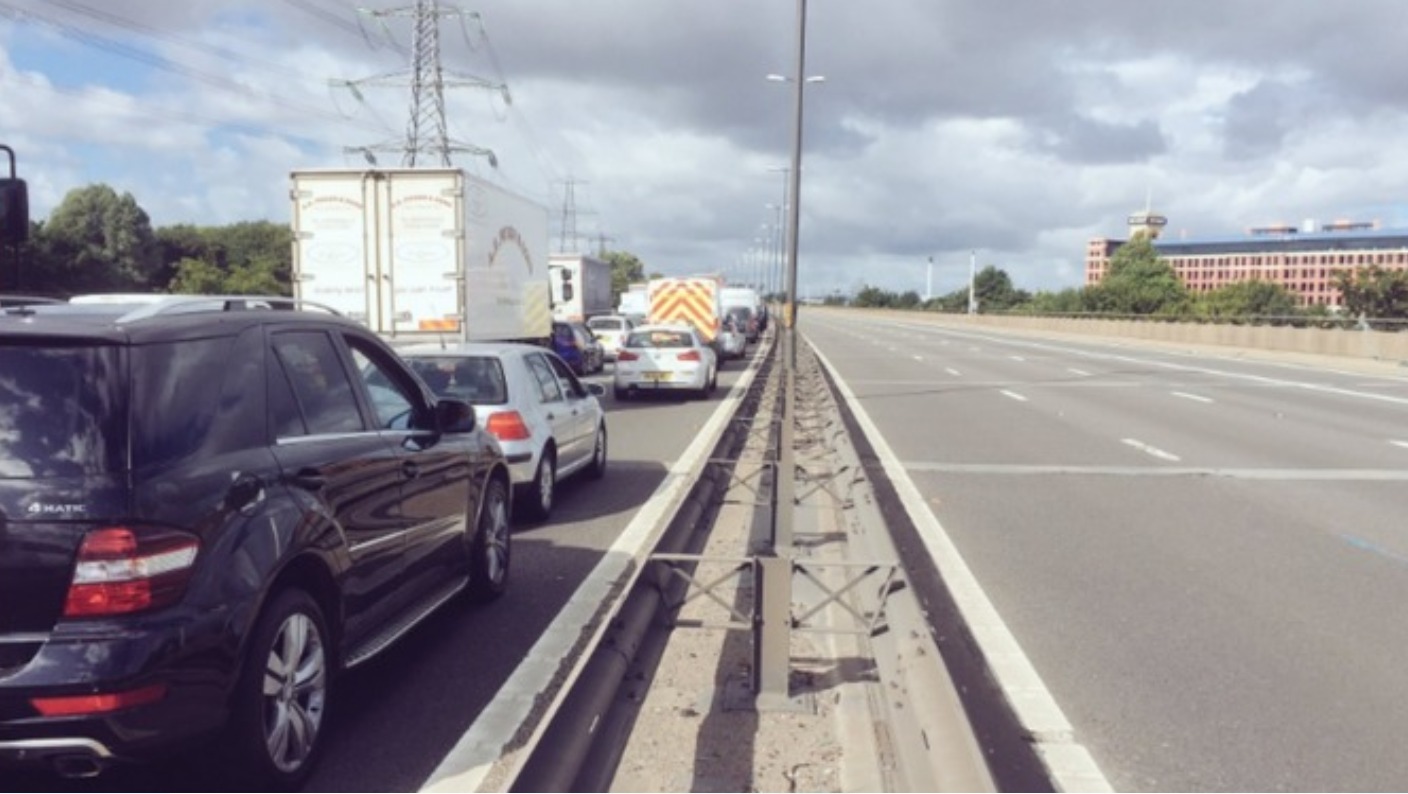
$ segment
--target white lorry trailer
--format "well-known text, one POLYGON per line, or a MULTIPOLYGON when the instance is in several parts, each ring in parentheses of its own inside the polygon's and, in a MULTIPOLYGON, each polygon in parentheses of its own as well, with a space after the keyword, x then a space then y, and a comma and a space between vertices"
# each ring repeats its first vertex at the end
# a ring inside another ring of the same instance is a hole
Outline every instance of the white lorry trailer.
POLYGON ((548 293, 548 213, 545 207, 453 167, 372 169, 312 169, 292 171, 293 288, 295 297, 321 303, 360 321, 385 338, 399 342, 449 338, 460 340, 544 340, 551 334, 551 310, 548 293))
POLYGON ((553 319, 566 322, 584 322, 591 317, 612 312, 612 283, 611 264, 598 258, 579 254, 557 253, 549 257, 549 279, 553 319))

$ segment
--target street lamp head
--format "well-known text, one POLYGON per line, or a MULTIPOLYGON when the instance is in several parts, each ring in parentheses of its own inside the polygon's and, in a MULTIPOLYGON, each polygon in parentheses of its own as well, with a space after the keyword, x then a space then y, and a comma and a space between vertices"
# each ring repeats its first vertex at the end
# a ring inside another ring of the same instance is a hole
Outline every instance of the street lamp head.
POLYGON ((826 79, 825 76, 818 75, 816 76, 810 76, 804 79, 804 83, 820 83, 825 82, 826 79))
POLYGON ((780 74, 771 73, 765 76, 768 81, 779 82, 790 82, 792 79, 780 74))

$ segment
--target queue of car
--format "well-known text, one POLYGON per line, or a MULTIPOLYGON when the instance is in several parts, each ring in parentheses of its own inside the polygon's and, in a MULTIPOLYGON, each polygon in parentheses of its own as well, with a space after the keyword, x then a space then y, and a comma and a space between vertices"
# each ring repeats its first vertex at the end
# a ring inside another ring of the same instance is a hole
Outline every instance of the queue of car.
MULTIPOLYGON (((158 759, 196 740, 217 736, 232 778, 255 790, 295 788, 310 775, 324 746, 325 718, 340 695, 334 678, 382 652, 421 620, 458 600, 493 601, 509 587, 513 521, 549 519, 562 478, 606 476, 609 432, 601 385, 582 381, 607 355, 586 324, 568 325, 577 363, 547 347, 518 343, 474 343, 393 348, 357 322, 291 298, 229 296, 103 296, 62 302, 29 298, 0 302, 0 605, 0 702, 0 770, 7 764, 43 765, 66 777, 90 777, 114 763, 158 759)), ((637 326, 625 319, 611 349, 617 398, 681 390, 704 396, 717 386, 718 356, 690 325, 637 326)))

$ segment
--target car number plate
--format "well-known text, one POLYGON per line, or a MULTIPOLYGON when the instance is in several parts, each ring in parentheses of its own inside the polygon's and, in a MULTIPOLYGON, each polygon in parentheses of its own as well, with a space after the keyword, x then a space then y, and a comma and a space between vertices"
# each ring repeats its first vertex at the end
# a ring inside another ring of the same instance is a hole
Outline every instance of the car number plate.
POLYGON ((671 379, 672 373, 667 371, 651 371, 644 373, 645 378, 650 381, 667 381, 671 379))

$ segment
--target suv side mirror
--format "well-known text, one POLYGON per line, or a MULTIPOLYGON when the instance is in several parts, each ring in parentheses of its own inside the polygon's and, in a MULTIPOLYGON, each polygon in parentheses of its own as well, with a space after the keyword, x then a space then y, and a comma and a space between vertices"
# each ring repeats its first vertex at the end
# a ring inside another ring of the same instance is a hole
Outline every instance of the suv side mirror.
POLYGON ((27 241, 30 225, 26 183, 20 178, 0 178, 0 244, 9 245, 16 245, 27 241))
POLYGON ((474 431, 477 419, 472 405, 463 400, 446 398, 437 401, 435 407, 435 419, 438 430, 443 433, 464 433, 474 431))

